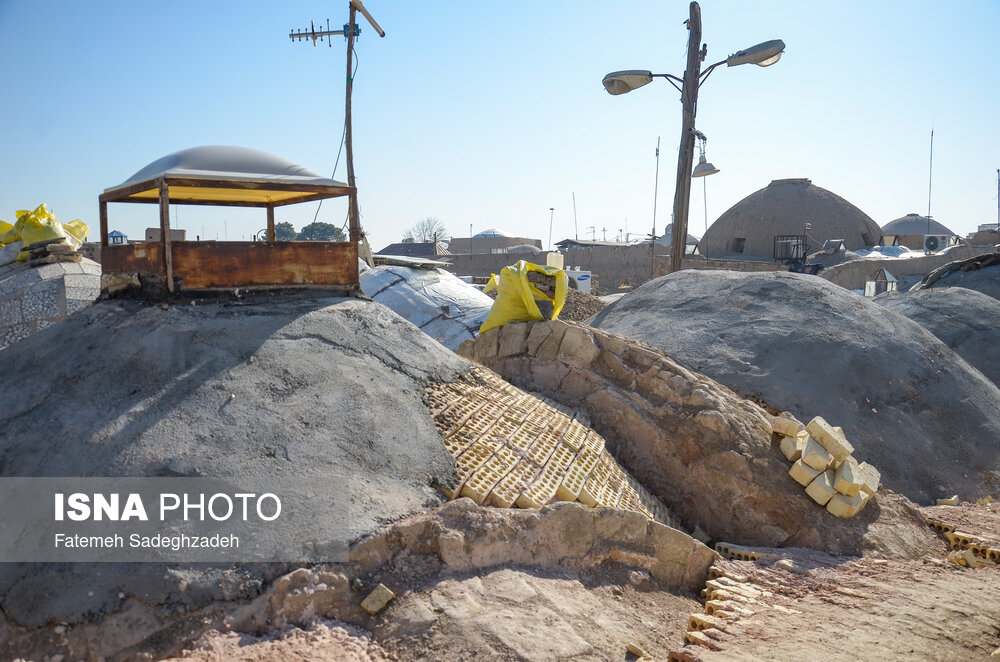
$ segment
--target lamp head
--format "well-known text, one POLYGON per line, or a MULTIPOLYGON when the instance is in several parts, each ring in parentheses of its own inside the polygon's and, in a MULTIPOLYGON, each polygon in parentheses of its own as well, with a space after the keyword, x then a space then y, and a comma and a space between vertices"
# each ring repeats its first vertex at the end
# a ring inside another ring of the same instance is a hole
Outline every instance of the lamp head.
POLYGON ((602 82, 609 94, 614 95, 618 95, 626 93, 652 82, 653 78, 651 71, 645 70, 627 70, 609 73, 605 76, 602 82))
POLYGON ((707 161, 705 155, 701 154, 698 164, 695 167, 691 175, 692 178, 698 177, 702 177, 714 174, 720 172, 720 169, 716 168, 713 164, 707 161))
POLYGON ((779 39, 765 42, 740 51, 732 55, 726 60, 727 66, 737 66, 743 64, 756 64, 759 66, 769 66, 777 62, 780 58, 785 46, 784 42, 779 39))

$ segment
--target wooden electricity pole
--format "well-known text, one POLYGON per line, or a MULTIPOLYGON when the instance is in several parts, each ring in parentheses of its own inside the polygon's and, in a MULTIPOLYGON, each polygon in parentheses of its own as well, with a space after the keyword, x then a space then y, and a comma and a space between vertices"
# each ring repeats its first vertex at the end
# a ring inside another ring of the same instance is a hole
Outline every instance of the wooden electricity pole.
POLYGON ((691 180, 695 142, 695 121, 698 91, 700 80, 700 65, 704 55, 701 48, 701 38, 702 32, 700 8, 697 2, 690 2, 690 17, 687 23, 689 34, 687 57, 687 67, 683 78, 682 93, 683 116, 674 202, 674 208, 671 241, 671 272, 680 270, 686 247, 691 180))
MULTIPOLYGON (((330 30, 327 19, 327 30, 316 30, 314 23, 308 32, 289 32, 292 40, 312 39, 314 46, 325 38, 332 47, 330 37, 334 35, 345 35, 347 42, 345 112, 345 143, 348 183, 352 190, 349 199, 349 222, 350 242, 356 243, 362 240, 353 157, 352 123, 353 59, 354 38, 360 34, 360 29, 356 24, 356 13, 360 11, 380 37, 385 37, 385 33, 364 6, 361 0, 349 0, 349 23, 341 30, 330 30)), ((269 225, 269 241, 273 241, 272 232, 269 225)))

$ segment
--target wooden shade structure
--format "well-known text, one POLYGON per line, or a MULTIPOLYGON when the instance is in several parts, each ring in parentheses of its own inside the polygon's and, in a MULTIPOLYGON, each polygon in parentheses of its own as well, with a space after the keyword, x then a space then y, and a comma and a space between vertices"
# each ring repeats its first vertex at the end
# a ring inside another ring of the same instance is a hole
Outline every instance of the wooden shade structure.
POLYGON ((140 279, 160 279, 165 294, 175 292, 175 278, 182 290, 307 286, 351 290, 358 288, 357 259, 361 236, 355 188, 334 180, 323 178, 302 167, 274 155, 244 147, 209 146, 193 148, 170 154, 146 166, 120 185, 105 190, 99 197, 103 273, 108 274, 138 274, 140 279), (267 242, 170 241, 169 204, 262 207, 267 210, 267 242), (274 207, 343 196, 350 197, 349 242, 276 242, 274 207), (109 242, 107 204, 112 202, 159 204, 160 210, 160 241, 110 246, 109 242))

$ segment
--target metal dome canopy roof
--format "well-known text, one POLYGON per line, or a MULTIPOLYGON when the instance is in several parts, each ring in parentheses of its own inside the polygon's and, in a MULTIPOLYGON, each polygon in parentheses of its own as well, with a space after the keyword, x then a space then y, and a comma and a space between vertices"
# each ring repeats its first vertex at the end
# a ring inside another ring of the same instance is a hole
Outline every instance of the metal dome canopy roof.
POLYGON ((954 236, 955 233, 937 221, 915 213, 910 213, 887 223, 882 228, 882 234, 887 235, 921 235, 929 234, 954 236))
POLYGON ((807 242, 816 250, 828 239, 843 239, 847 249, 852 250, 873 245, 881 239, 882 231, 870 217, 845 199, 825 189, 814 185, 806 178, 774 180, 766 187, 751 194, 724 212, 708 230, 699 244, 701 253, 707 257, 740 257, 773 259, 774 237, 780 235, 802 235, 806 222, 811 224, 807 242), (737 249, 742 245, 742 252, 737 249))
POLYGON ((111 201, 154 202, 159 196, 157 180, 166 179, 169 186, 170 201, 176 203, 203 204, 235 204, 253 206, 275 206, 308 200, 346 195, 350 189, 345 183, 322 177, 297 164, 264 151, 238 146, 203 146, 181 150, 159 158, 138 171, 120 185, 106 189, 103 197, 111 201))
POLYGON ((505 238, 511 236, 506 233, 500 230, 491 228, 478 233, 473 236, 473 238, 482 238, 501 237, 505 238))
POLYGON ((180 290, 209 290, 251 288, 321 287, 350 292, 358 287, 358 243, 362 237, 358 219, 356 188, 318 175, 278 156, 245 147, 209 146, 181 150, 152 162, 120 185, 105 190, 99 197, 103 274, 138 274, 144 292, 159 288, 167 295, 180 290), (171 204, 238 206, 266 208, 266 242, 172 241, 169 209, 171 204), (342 196, 349 197, 349 242, 276 242, 275 207, 342 196), (158 242, 109 245, 108 218, 109 203, 143 203, 159 205, 160 237, 158 242))

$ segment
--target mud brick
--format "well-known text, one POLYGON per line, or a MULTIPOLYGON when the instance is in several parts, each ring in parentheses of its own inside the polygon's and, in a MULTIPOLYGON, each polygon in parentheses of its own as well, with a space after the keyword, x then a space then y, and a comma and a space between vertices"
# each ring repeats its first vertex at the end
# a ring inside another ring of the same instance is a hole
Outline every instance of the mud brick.
POLYGON ((832 455, 814 438, 810 436, 806 438, 802 453, 801 460, 807 465, 813 469, 819 471, 825 470, 829 465, 832 459, 832 455))
POLYGON ((702 646, 711 650, 720 650, 721 648, 719 644, 704 634, 700 631, 690 631, 685 634, 685 640, 689 643, 702 646))
POLYGON ((807 465, 800 459, 794 463, 789 471, 789 475, 801 485, 806 486, 812 482, 820 472, 807 465))
POLYGON ((380 583, 361 603, 362 608, 370 614, 375 615, 384 608, 387 603, 395 597, 395 594, 389 589, 380 583))
POLYGON ((822 417, 816 416, 806 427, 807 432, 832 455, 837 462, 842 462, 854 452, 854 448, 846 438, 841 429, 830 426, 822 417))
POLYGON ((794 437, 805 428, 799 421, 779 416, 774 419, 772 426, 773 431, 785 437, 794 437))
POLYGON ((859 486, 861 491, 871 496, 877 493, 880 480, 880 472, 871 465, 866 462, 862 462, 858 467, 857 473, 859 480, 859 486))
POLYGON ((833 496, 827 503, 827 509, 831 514, 844 519, 848 519, 854 516, 866 505, 868 497, 860 492, 852 497, 839 493, 833 496))
POLYGON ((820 505, 826 505, 837 492, 833 487, 834 475, 833 471, 828 470, 819 474, 806 488, 806 493, 815 501, 820 505))
POLYGON ((853 457, 849 457, 836 468, 834 479, 834 488, 842 494, 851 497, 858 495, 860 488, 860 480, 858 474, 858 464, 853 457))
POLYGON ((798 461, 801 457, 806 444, 807 436, 785 436, 781 438, 780 449, 788 461, 793 462, 798 461))

